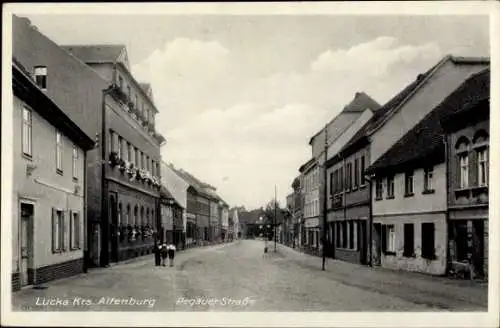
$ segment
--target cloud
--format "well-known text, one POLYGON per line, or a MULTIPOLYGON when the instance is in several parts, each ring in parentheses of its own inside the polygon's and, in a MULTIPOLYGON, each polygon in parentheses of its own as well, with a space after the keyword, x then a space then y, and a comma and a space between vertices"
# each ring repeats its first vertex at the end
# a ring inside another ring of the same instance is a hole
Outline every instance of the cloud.
POLYGON ((441 55, 439 47, 432 43, 416 45, 400 44, 396 38, 380 37, 345 49, 326 49, 310 62, 306 71, 285 71, 266 76, 242 76, 242 71, 231 68, 250 64, 237 57, 219 43, 185 39, 175 39, 153 53, 144 61, 133 67, 133 73, 151 82, 156 101, 161 113, 157 120, 157 128, 166 136, 167 144, 162 153, 164 159, 191 172, 203 180, 216 186, 220 195, 233 205, 241 204, 249 208, 263 205, 273 196, 275 183, 282 201, 291 190, 290 184, 298 174, 298 167, 310 158, 308 139, 349 102, 357 91, 364 91, 382 103, 401 89, 421 72, 425 71, 435 63, 441 55))

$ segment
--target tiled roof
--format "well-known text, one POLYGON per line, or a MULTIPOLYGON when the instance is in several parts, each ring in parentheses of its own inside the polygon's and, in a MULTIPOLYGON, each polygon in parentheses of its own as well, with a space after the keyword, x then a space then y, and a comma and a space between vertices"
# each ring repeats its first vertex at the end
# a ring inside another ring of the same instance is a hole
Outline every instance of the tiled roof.
POLYGON ((393 171, 404 164, 415 163, 415 165, 424 165, 431 156, 440 161, 444 161, 444 143, 443 141, 444 133, 441 122, 442 119, 473 105, 480 101, 489 97, 490 85, 489 87, 490 75, 490 70, 487 69, 470 77, 425 117, 412 129, 399 140, 371 166, 367 170, 368 173, 375 173, 390 169, 393 171))
POLYGON ((343 153, 348 151, 368 136, 370 130, 380 124, 385 119, 394 113, 397 108, 401 103, 404 100, 415 90, 420 86, 427 76, 428 77, 435 68, 443 62, 443 59, 440 62, 423 74, 418 75, 414 81, 408 85, 392 98, 384 105, 376 111, 370 120, 353 136, 340 152, 343 153))
POLYGON ((125 45, 109 44, 102 44, 98 45, 64 45, 60 47, 71 53, 76 57, 86 63, 115 63, 118 59, 120 55, 125 48, 125 45))

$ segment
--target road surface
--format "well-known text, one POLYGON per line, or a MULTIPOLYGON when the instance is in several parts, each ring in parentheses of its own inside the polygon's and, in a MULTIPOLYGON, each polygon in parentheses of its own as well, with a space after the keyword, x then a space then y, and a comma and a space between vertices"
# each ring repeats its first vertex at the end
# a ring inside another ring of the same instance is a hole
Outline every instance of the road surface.
POLYGON ((274 252, 274 245, 269 243, 270 253, 263 255, 264 242, 256 240, 243 240, 232 243, 191 249, 177 253, 175 267, 155 267, 152 255, 105 268, 92 270, 87 273, 49 283, 46 289, 35 289, 29 288, 13 294, 13 310, 58 311, 249 311, 444 311, 485 311, 487 307, 487 286, 467 281, 460 281, 409 273, 399 273, 331 260, 327 260, 327 271, 321 271, 321 259, 300 253, 282 245, 278 245, 278 252, 274 252))

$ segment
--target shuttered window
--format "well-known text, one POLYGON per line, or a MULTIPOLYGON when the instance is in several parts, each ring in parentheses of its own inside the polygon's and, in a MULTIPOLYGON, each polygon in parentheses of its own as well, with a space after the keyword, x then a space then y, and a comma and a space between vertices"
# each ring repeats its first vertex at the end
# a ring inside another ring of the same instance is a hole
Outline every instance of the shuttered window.
POLYGON ((66 250, 66 246, 65 221, 65 215, 64 211, 59 209, 53 208, 52 211, 52 250, 54 253, 61 252, 66 250))

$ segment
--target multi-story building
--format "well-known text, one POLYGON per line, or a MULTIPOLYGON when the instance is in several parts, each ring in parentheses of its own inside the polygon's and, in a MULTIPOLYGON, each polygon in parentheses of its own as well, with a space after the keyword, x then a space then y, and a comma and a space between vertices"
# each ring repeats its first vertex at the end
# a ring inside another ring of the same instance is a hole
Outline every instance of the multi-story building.
POLYGON ((320 246, 320 241, 323 236, 323 222, 320 218, 325 216, 323 204, 327 201, 325 198, 325 179, 325 168, 328 152, 325 155, 325 148, 328 147, 343 134, 365 113, 367 109, 372 110, 379 108, 381 106, 364 92, 357 92, 352 101, 343 108, 341 112, 337 115, 322 129, 312 137, 309 143, 312 150, 312 159, 302 166, 299 171, 304 174, 304 226, 307 231, 304 235, 307 245, 315 251, 319 250, 320 246))
POLYGON ((81 129, 46 93, 47 79, 34 76, 14 58, 12 66, 13 102, 13 175, 12 194, 13 198, 12 263, 12 290, 18 290, 23 286, 41 284, 51 280, 73 275, 84 271, 84 239, 85 201, 87 197, 84 186, 85 176, 85 160, 86 152, 94 147, 94 140, 81 129))
POLYGON ((354 263, 368 264, 368 248, 370 244, 368 236, 369 196, 367 185, 363 174, 366 161, 366 154, 362 152, 352 155, 343 157, 340 151, 347 143, 373 116, 373 109, 367 108, 352 125, 348 128, 335 140, 328 146, 328 159, 326 163, 327 171, 327 225, 327 252, 328 256, 354 263))
POLYGON ((187 217, 186 211, 187 207, 187 192, 189 184, 176 173, 173 164, 168 164, 162 161, 161 166, 161 181, 162 185, 166 187, 174 199, 177 204, 182 208, 182 222, 175 225, 175 231, 178 235, 180 232, 180 243, 183 247, 186 243, 186 239, 187 217))
POLYGON ((161 200, 160 208, 161 214, 160 224, 158 228, 158 236, 157 240, 163 243, 174 244, 177 249, 184 248, 183 238, 183 209, 170 192, 166 186, 162 185, 160 190, 161 200))
POLYGON ((221 199, 219 203, 220 222, 221 228, 221 235, 220 239, 224 242, 228 241, 229 225, 229 207, 227 203, 223 200, 221 199))
MULTIPOLYGON (((471 75, 487 66, 490 60, 479 58, 467 58, 446 56, 433 67, 423 74, 419 75, 416 80, 411 83, 376 112, 372 118, 347 144, 341 152, 343 157, 369 147, 368 162, 365 167, 371 166, 376 161, 405 134, 417 124, 452 92, 466 79, 471 75)), ((371 213, 370 217, 374 223, 383 225, 386 221, 385 216, 385 207, 375 207, 375 181, 370 178, 370 195, 371 213)), ((375 225, 371 224, 372 228, 370 240, 372 241, 371 253, 370 257, 373 265, 380 265, 380 259, 379 244, 375 241, 380 240, 379 232, 374 229, 375 225)))
POLYGON ((446 133, 447 175, 448 192, 447 196, 448 210, 448 241, 449 269, 455 272, 460 271, 459 267, 466 265, 473 276, 488 277, 488 219, 489 197, 489 156, 490 70, 488 69, 475 75, 468 80, 442 104, 445 114, 441 118, 446 133))
POLYGON ((299 172, 303 175, 304 186, 303 189, 304 198, 303 209, 303 220, 301 232, 301 240, 302 242, 301 247, 311 250, 318 250, 319 245, 320 227, 320 192, 319 188, 320 182, 320 171, 316 159, 313 158, 299 168, 299 172))
MULTIPOLYGON (((62 48, 87 64, 110 84, 111 88, 104 94, 102 111, 104 111, 99 126, 102 131, 102 150, 100 155, 93 158, 96 162, 108 161, 109 165, 104 165, 104 179, 89 179, 89 186, 103 194, 107 212, 101 213, 102 241, 102 262, 116 261, 149 253, 153 245, 155 233, 159 219, 161 174, 160 165, 161 160, 160 147, 165 140, 155 129, 155 116, 158 111, 153 101, 151 88, 146 84, 139 84, 130 72, 126 47, 122 45, 67 45, 62 48)), ((97 208, 103 205, 89 202, 89 207, 97 208)), ((94 164, 91 170, 96 170, 94 164)))
MULTIPOLYGON (((39 81, 45 94, 56 102, 67 116, 88 135, 94 139, 100 132, 99 125, 103 93, 110 85, 86 64, 70 55, 58 45, 40 32, 28 19, 14 16, 12 22, 12 49, 13 55, 35 80, 39 81)), ((87 183, 91 179, 97 174, 89 168, 90 163, 95 163, 91 159, 99 153, 101 147, 97 147, 87 152, 86 161, 86 176, 82 178, 82 187, 87 195, 87 203, 99 203, 102 196, 87 183)), ((92 256, 91 240, 85 238, 83 242, 83 248, 87 265, 89 265, 89 257, 99 258, 98 248, 92 256)), ((88 223, 94 218, 98 221, 100 210, 96 212, 87 207, 82 215, 82 221, 88 223)), ((99 232, 99 225, 95 228, 99 232)), ((100 165, 95 169, 100 170, 100 165)), ((86 224, 84 231, 88 229, 86 224)))
POLYGON ((303 219, 303 197, 301 185, 301 176, 297 176, 294 180, 292 184, 294 198, 293 203, 293 212, 292 216, 293 232, 293 237, 292 246, 293 248, 298 247, 302 245, 301 240, 301 231, 302 227, 301 223, 303 219))

